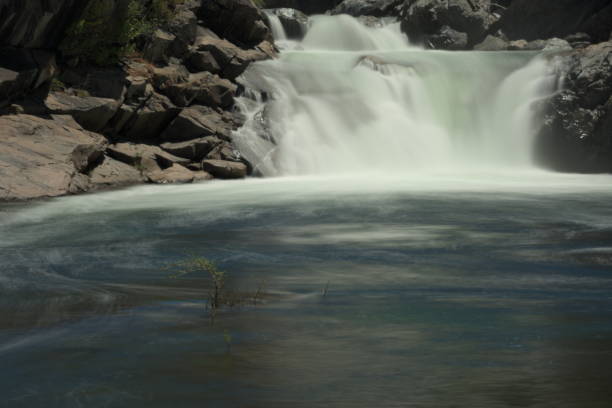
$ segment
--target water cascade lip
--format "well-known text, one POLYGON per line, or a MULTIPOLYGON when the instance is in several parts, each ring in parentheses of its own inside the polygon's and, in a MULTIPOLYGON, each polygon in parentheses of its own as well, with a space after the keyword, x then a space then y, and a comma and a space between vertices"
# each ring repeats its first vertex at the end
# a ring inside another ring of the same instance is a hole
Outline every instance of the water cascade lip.
POLYGON ((245 125, 234 133, 234 139, 240 150, 254 166, 256 172, 265 176, 368 173, 400 174, 468 171, 504 168, 534 168, 533 152, 534 138, 539 127, 536 103, 556 91, 557 76, 545 58, 534 52, 461 52, 427 51, 410 45, 396 23, 377 28, 367 27, 349 15, 334 16, 314 16, 307 34, 299 46, 281 52, 280 58, 253 64, 240 80, 248 91, 237 102, 238 108, 247 119, 245 125))

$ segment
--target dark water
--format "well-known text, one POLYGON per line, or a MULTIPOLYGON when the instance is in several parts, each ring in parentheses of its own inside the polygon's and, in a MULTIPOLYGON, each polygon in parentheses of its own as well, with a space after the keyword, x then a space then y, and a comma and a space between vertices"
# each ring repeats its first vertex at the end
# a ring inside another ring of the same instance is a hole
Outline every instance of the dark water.
POLYGON ((364 184, 363 180, 326 183, 319 180, 260 181, 171 187, 152 187, 51 201, 43 204, 0 207, 0 406, 21 407, 612 407, 612 179, 551 177, 532 181, 438 182, 364 184), (205 310, 206 285, 200 275, 170 280, 167 265, 193 254, 215 260, 235 288, 250 290, 265 280, 268 294, 263 304, 222 311, 212 326, 205 310))

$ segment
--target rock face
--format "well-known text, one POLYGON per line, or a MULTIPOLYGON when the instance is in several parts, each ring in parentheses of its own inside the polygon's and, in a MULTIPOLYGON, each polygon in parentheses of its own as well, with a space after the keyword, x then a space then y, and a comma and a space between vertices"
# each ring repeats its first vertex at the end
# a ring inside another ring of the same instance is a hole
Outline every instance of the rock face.
POLYGON ((511 40, 516 39, 534 40, 556 37, 563 38, 574 33, 587 33, 594 42, 608 41, 612 28, 612 3, 608 0, 559 0, 555 1, 541 0, 514 0, 505 11, 495 29, 501 29, 511 40))
POLYGON ((13 200, 56 196, 87 190, 89 182, 85 173, 102 158, 106 142, 103 137, 83 130, 73 121, 60 118, 56 120, 27 115, 0 116, 0 200, 13 200), (74 125, 67 127, 66 123, 74 125))
POLYGON ((553 97, 545 107, 545 124, 539 135, 537 150, 539 160, 545 165, 558 171, 585 172, 612 172, 612 42, 605 42, 558 56, 556 60, 564 79, 564 89, 553 97))
POLYGON ((357 17, 360 16, 373 16, 378 17, 397 16, 399 13, 399 7, 403 2, 403 0, 345 0, 331 11, 331 14, 346 14, 357 17))
POLYGON ((497 16, 490 11, 490 0, 406 0, 401 11, 401 26, 403 31, 408 34, 411 41, 420 42, 427 44, 432 36, 441 36, 443 30, 451 29, 457 32, 467 34, 469 45, 477 44, 483 40, 492 24, 496 22, 497 16))

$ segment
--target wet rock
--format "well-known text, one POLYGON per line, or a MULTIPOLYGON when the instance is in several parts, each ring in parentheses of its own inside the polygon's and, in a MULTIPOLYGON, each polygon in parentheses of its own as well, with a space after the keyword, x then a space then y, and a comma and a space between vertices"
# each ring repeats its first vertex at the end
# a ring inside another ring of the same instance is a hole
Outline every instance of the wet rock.
POLYGON ((308 25, 308 16, 302 12, 298 10, 290 8, 278 8, 274 9, 267 9, 266 12, 273 14, 278 17, 288 38, 291 39, 302 39, 307 31, 308 25))
POLYGON ((584 172, 612 172, 612 68, 612 42, 606 42, 557 55, 553 63, 559 68, 564 79, 564 89, 553 96, 544 109, 544 125, 539 134, 537 149, 539 160, 548 167, 561 171, 584 172))
POLYGON ((253 4, 251 0, 208 0, 203 2, 198 12, 198 16, 203 22, 205 26, 210 28, 221 37, 241 46, 250 47, 254 46, 265 40, 272 41, 271 33, 264 21, 261 11, 253 4))
POLYGON ((189 183, 194 181, 195 176, 193 172, 186 168, 178 164, 174 164, 167 168, 162 170, 158 170, 153 172, 148 175, 148 180, 154 183, 159 184, 184 183, 189 183))
POLYGON ((430 35, 438 35, 444 26, 468 35, 468 45, 476 44, 482 41, 492 24, 496 22, 498 17, 490 11, 490 2, 486 0, 406 0, 402 8, 401 17, 401 27, 411 40, 425 43, 430 35))
POLYGON ((575 33, 587 33, 594 42, 607 41, 612 30, 612 3, 608 0, 560 0, 552 2, 547 0, 514 0, 503 14, 496 27, 501 29, 511 40, 524 39, 528 41, 556 37, 562 38, 575 33))
POLYGON ((169 142, 181 142, 214 135, 224 139, 229 140, 232 129, 232 123, 231 118, 205 106, 195 105, 182 110, 180 114, 173 120, 161 136, 161 140, 169 142))
POLYGON ((443 26, 437 34, 429 36, 427 41, 429 46, 434 49, 457 50, 463 50, 467 49, 468 43, 468 34, 454 30, 447 26, 443 26))
POLYGON ((399 8, 404 2, 404 0, 344 0, 330 12, 332 15, 343 14, 347 14, 355 17, 362 16, 373 16, 378 17, 395 16, 399 15, 399 8))
POLYGON ((67 114, 72 115, 77 122, 85 129, 96 132, 103 130, 107 124, 115 114, 120 104, 113 99, 84 96, 78 96, 72 95, 62 92, 51 92, 43 102, 49 113, 56 114, 67 114))
POLYGON ((243 163, 239 162, 235 162, 220 160, 204 160, 202 163, 203 170, 211 174, 215 177, 225 179, 233 179, 242 178, 246 177, 247 173, 247 166, 243 163))
POLYGON ((505 40, 496 36, 491 35, 487 35, 484 41, 474 46, 474 50, 479 51, 498 51, 507 50, 509 46, 508 42, 505 40))
POLYGON ((99 165, 92 170, 89 174, 90 183, 95 187, 110 186, 123 186, 137 184, 146 180, 139 170, 131 166, 108 156, 103 156, 99 165))
POLYGON ((85 152, 97 152, 104 149, 105 140, 102 136, 76 128, 68 127, 65 122, 28 115, 12 115, 8 116, 0 116, 0 200, 18 200, 57 196, 88 189, 87 180, 79 171, 75 164, 81 169, 87 168, 93 155, 85 152))

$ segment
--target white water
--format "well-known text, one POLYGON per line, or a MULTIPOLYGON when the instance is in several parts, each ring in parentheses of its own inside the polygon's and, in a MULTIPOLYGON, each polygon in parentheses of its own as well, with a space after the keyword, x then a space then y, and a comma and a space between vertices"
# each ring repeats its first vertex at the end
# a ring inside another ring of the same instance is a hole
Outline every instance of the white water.
POLYGON ((533 104, 556 90, 557 78, 544 57, 531 53, 509 52, 500 53, 427 51, 410 46, 396 23, 377 29, 364 26, 350 16, 317 16, 312 19, 309 31, 300 45, 282 52, 280 58, 252 65, 241 80, 249 91, 237 104, 247 118, 246 125, 235 133, 234 137, 240 149, 260 173, 266 176, 328 174, 385 173, 397 174, 469 171, 487 169, 533 169, 533 139, 539 125, 533 104))

